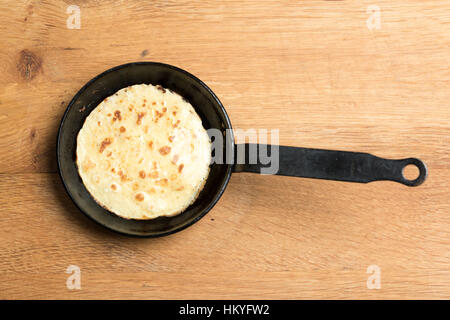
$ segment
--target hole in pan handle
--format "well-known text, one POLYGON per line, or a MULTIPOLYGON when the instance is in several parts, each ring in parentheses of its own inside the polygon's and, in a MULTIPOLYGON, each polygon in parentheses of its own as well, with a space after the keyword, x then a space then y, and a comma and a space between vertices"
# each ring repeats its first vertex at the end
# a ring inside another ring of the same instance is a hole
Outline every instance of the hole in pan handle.
POLYGON ((234 166, 234 172, 248 172, 321 179, 354 182, 367 183, 372 181, 387 180, 398 182, 408 186, 417 186, 423 183, 427 176, 427 167, 422 161, 416 158, 410 158, 398 160, 385 159, 366 153, 316 149, 285 146, 258 144, 237 144, 235 149, 234 166), (406 179, 403 174, 403 170, 406 166, 413 164, 420 170, 417 178, 413 180, 406 179))

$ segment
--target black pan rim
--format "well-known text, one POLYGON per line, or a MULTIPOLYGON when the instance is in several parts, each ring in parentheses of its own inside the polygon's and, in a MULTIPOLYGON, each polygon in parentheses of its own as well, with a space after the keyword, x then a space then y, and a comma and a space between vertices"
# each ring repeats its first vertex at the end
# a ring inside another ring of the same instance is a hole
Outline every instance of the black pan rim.
POLYGON ((80 207, 72 195, 64 179, 62 174, 59 154, 61 133, 68 113, 78 98, 91 84, 107 74, 118 70, 136 65, 158 65, 183 73, 197 82, 208 91, 220 108, 220 110, 223 114, 225 122, 228 127, 233 151, 235 147, 234 136, 230 119, 223 105, 219 99, 209 87, 201 80, 192 74, 182 69, 175 66, 159 62, 145 61, 127 63, 110 68, 99 74, 87 82, 74 96, 69 103, 61 119, 57 134, 56 149, 57 171, 66 192, 69 197, 78 209, 80 211, 91 220, 109 230, 119 234, 139 238, 155 238, 165 236, 179 232, 196 223, 210 211, 222 196, 230 180, 234 166, 231 164, 223 164, 228 166, 225 179, 219 189, 218 193, 205 210, 193 220, 186 224, 169 231, 151 234, 143 234, 124 232, 116 229, 94 218, 87 212, 80 207))

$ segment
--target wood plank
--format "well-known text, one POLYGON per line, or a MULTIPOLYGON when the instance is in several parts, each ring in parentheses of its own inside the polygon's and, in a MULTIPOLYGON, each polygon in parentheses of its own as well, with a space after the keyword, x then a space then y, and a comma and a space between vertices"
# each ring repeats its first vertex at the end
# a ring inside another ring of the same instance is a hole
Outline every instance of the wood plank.
POLYGON ((390 182, 359 185, 327 181, 318 184, 315 180, 240 174, 234 175, 224 195, 212 212, 192 227, 168 237, 155 239, 138 239, 114 234, 90 221, 78 211, 64 192, 57 174, 2 174, 0 182, 0 201, 3 205, 0 223, 0 240, 4 244, 0 253, 0 269, 6 280, 0 284, 4 297, 19 297, 88 298, 101 294, 102 286, 111 281, 112 289, 102 297, 179 298, 185 297, 238 298, 250 294, 262 298, 311 298, 392 297, 428 298, 448 296, 449 274, 449 231, 441 226, 448 224, 449 204, 438 201, 448 185, 440 183, 414 188, 401 187, 394 198, 389 188, 390 182), (82 291, 74 293, 65 287, 66 268, 73 263, 82 269, 82 291), (381 267, 383 293, 374 293, 366 288, 367 267, 373 263, 381 267), (186 279, 192 279, 193 283, 186 287, 186 279), (21 290, 28 282, 31 289, 21 290), (37 284, 48 283, 39 289, 37 284), (290 280, 295 282, 285 287, 290 280))
POLYGON ((449 165, 447 142, 450 135, 449 125, 450 109, 444 106, 450 97, 447 87, 450 80, 446 54, 450 38, 440 6, 415 2, 406 6, 381 2, 385 27, 378 32, 367 31, 365 7, 357 3, 344 7, 338 3, 327 2, 327 8, 313 2, 281 6, 273 2, 261 6, 259 2, 233 3, 228 7, 202 6, 197 2, 174 2, 165 6, 146 3, 141 7, 132 2, 104 4, 111 10, 117 10, 113 29, 108 31, 108 19, 114 18, 99 10, 94 1, 81 11, 85 22, 80 30, 66 29, 64 5, 43 2, 28 9, 24 3, 22 20, 6 9, 4 26, 9 33, 6 45, 0 49, 0 57, 6 61, 0 76, 0 144, 0 148, 10 150, 0 161, 1 172, 55 172, 54 149, 56 131, 66 105, 81 86, 97 74, 113 66, 131 61, 148 60, 167 62, 184 68, 198 76, 210 85, 225 105, 236 128, 281 128, 280 144, 372 152, 385 157, 407 157, 413 154, 436 166, 449 165), (24 50, 28 50, 42 63, 32 79, 24 79, 17 70, 24 50), (433 21, 416 18, 415 34, 408 29, 410 15, 426 8, 433 21), (129 24, 130 14, 141 14, 147 28, 129 24), (128 39, 128 32, 136 35, 131 43, 120 43, 119 38, 128 39), (175 31, 177 35, 170 40, 162 35, 175 31), (437 36, 439 41, 422 41, 437 36), (141 53, 145 50, 149 52, 144 58, 141 53), (249 25, 248 20, 259 22, 249 25), (164 12, 164 25, 160 22, 164 12), (136 52, 130 55, 130 48, 136 52))

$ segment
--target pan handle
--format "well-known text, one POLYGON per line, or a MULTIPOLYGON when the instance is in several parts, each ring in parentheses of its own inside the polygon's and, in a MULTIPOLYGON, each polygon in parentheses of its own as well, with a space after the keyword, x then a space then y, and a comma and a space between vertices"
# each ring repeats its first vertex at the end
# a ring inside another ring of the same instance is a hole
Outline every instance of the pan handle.
POLYGON ((417 186, 423 183, 427 176, 427 167, 422 161, 416 158, 409 158, 398 160, 383 159, 367 153, 315 149, 285 146, 258 144, 238 144, 235 149, 234 162, 234 172, 248 172, 321 179, 365 183, 373 181, 386 180, 398 182, 408 186, 417 186), (410 164, 414 165, 420 170, 417 178, 413 180, 406 179, 403 175, 403 169, 410 164))

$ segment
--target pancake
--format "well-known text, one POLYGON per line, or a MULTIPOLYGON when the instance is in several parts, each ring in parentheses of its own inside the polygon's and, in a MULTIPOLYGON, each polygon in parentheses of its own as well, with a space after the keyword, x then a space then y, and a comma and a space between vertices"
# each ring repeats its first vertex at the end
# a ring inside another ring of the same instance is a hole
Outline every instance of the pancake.
POLYGON ((177 94, 160 86, 141 84, 124 88, 101 102, 86 119, 77 137, 76 161, 79 174, 87 190, 100 205, 119 216, 129 219, 151 219, 163 216, 172 216, 180 213, 196 200, 208 176, 211 159, 211 142, 201 120, 190 103, 177 94))

